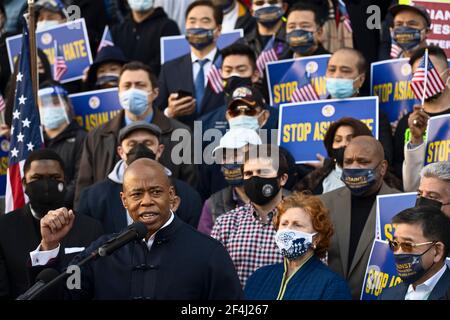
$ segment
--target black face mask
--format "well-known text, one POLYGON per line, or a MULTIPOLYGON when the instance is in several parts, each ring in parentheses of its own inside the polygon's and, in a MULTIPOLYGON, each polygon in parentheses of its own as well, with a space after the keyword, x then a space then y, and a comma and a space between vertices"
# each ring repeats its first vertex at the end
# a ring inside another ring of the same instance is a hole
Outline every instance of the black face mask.
POLYGON ((331 153, 330 156, 334 159, 335 159, 337 164, 342 168, 343 168, 344 153, 346 148, 347 147, 343 147, 339 148, 333 148, 331 153))
POLYGON ((438 208, 440 211, 444 204, 439 201, 423 197, 418 197, 415 204, 416 208, 418 206, 426 206, 438 208))
POLYGON ((127 155, 127 159, 126 163, 128 166, 133 162, 138 159, 143 158, 147 158, 152 160, 156 160, 156 154, 144 144, 142 143, 138 143, 129 151, 127 155))
POLYGON ((30 204, 33 210, 40 218, 44 217, 50 210, 55 210, 64 207, 65 204, 64 199, 66 191, 65 183, 54 179, 48 178, 43 178, 26 184, 25 188, 25 192, 30 200, 30 204))
POLYGON ((227 97, 231 97, 235 89, 241 87, 250 87, 252 86, 252 82, 251 77, 232 76, 223 80, 225 81, 224 90, 225 94, 227 97))
POLYGON ((246 194, 252 202, 258 205, 264 205, 268 203, 273 199, 274 199, 279 192, 281 188, 279 184, 279 177, 269 178, 262 178, 257 176, 253 176, 252 178, 244 180, 244 189, 246 194))

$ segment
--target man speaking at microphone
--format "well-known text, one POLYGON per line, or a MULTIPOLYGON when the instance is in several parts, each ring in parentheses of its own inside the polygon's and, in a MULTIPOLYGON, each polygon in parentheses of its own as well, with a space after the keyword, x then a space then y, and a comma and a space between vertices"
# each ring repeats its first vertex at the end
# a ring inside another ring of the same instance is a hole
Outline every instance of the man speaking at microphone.
MULTIPOLYGON (((200 233, 180 220, 170 209, 175 197, 175 193, 162 166, 155 161, 148 159, 138 159, 127 168, 124 176, 123 191, 121 195, 123 205, 135 222, 142 222, 146 225, 148 232, 145 238, 133 241, 118 249, 109 256, 100 257, 81 267, 81 289, 65 290, 64 299, 97 299, 120 300, 132 299, 177 300, 241 299, 242 290, 233 264, 224 247, 217 241, 200 233)), ((41 224, 42 240, 37 250, 31 253, 32 266, 50 266, 58 260, 59 244, 71 227, 75 216, 63 209, 53 211, 41 224)), ((74 259, 71 264, 77 263, 117 235, 108 235, 100 238, 74 259)))

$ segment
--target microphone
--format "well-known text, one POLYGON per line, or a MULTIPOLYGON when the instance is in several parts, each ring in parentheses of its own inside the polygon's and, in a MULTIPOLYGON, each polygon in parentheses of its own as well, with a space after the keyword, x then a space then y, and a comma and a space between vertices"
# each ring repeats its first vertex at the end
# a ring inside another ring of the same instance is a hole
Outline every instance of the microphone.
POLYGON ((122 233, 116 237, 110 240, 103 245, 98 249, 98 254, 102 257, 109 255, 121 247, 134 240, 143 238, 147 235, 148 231, 146 225, 141 222, 135 222, 128 227, 127 230, 122 233))
POLYGON ((17 298, 16 300, 28 300, 32 299, 35 295, 37 293, 39 293, 41 288, 51 281, 56 278, 59 274, 55 269, 47 268, 40 272, 36 278, 36 283, 24 293, 17 298))

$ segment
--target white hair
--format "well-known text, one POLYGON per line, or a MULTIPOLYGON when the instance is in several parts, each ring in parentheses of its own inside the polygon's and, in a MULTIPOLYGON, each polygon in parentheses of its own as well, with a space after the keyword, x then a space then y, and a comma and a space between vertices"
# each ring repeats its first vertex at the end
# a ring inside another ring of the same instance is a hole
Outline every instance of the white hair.
POLYGON ((443 181, 448 182, 450 183, 450 162, 437 162, 428 165, 424 167, 421 171, 421 178, 436 178, 443 181))

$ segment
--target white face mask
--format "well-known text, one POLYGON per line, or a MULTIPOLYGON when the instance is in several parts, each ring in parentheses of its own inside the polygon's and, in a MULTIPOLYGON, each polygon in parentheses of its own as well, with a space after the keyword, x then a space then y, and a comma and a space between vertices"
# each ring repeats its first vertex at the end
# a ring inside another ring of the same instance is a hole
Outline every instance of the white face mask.
POLYGON ((275 241, 282 255, 289 260, 294 260, 304 255, 313 245, 313 237, 316 233, 312 234, 300 231, 289 229, 281 229, 283 230, 278 230, 275 237, 275 241))
POLYGON ((146 11, 153 7, 154 1, 155 0, 128 0, 129 7, 134 11, 142 12, 140 11, 146 11))
POLYGON ((52 27, 58 26, 60 24, 59 21, 55 20, 45 20, 41 21, 38 21, 37 24, 36 28, 36 32, 41 32, 47 30, 52 27))

